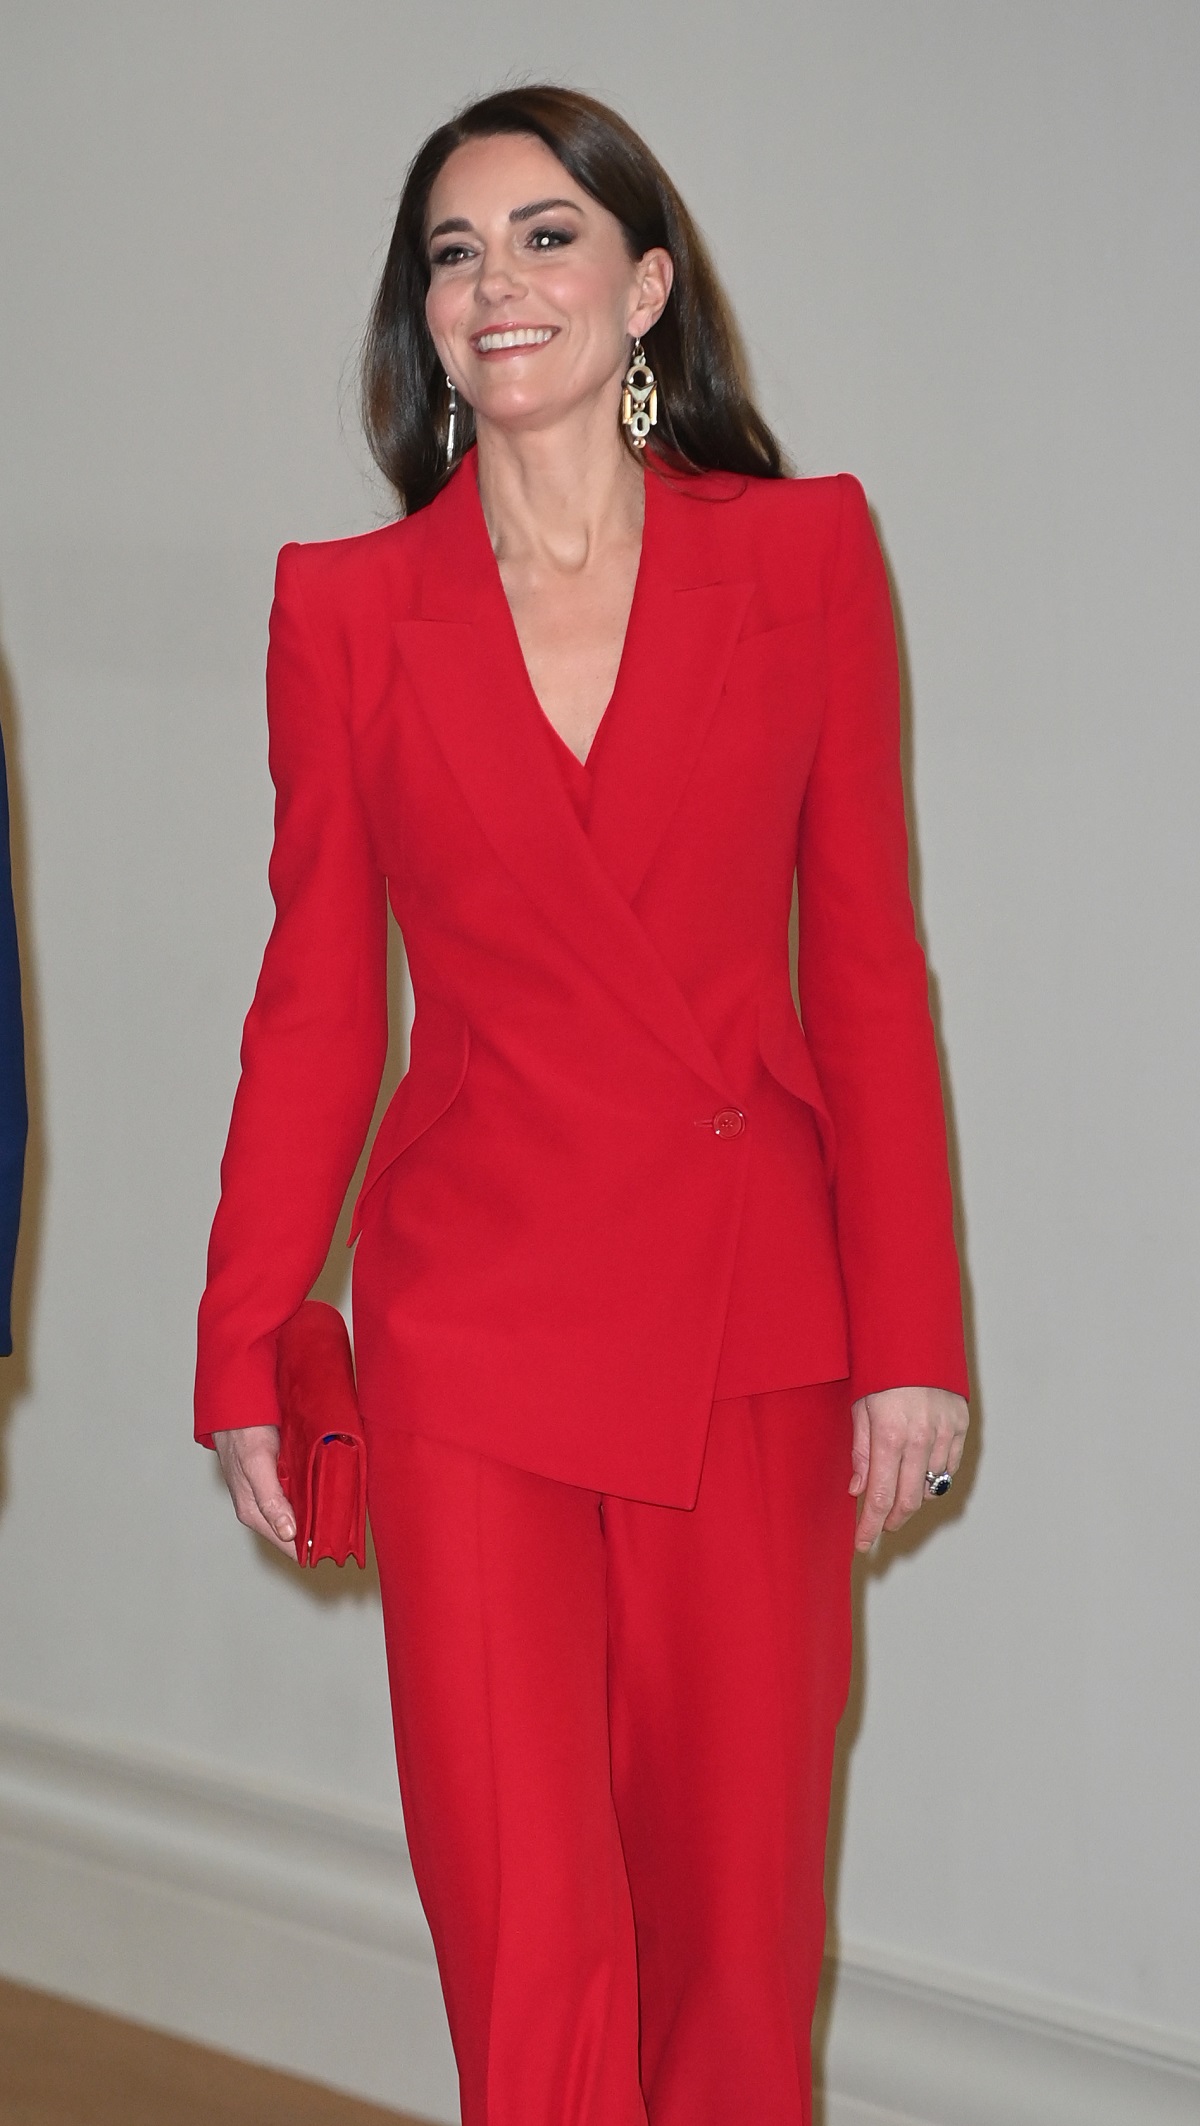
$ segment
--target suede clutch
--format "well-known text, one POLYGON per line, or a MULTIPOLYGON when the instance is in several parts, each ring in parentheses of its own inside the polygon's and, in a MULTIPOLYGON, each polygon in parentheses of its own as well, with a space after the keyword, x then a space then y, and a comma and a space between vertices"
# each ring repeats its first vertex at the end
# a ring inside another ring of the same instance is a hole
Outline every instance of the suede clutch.
POLYGON ((309 1567, 328 1557, 341 1566, 352 1554, 360 1568, 365 1565, 366 1499, 365 1437, 358 1407, 349 1335, 341 1312, 324 1302, 307 1300, 282 1327, 277 1338, 277 1381, 280 1411, 279 1481, 297 1520, 297 1561, 309 1567))

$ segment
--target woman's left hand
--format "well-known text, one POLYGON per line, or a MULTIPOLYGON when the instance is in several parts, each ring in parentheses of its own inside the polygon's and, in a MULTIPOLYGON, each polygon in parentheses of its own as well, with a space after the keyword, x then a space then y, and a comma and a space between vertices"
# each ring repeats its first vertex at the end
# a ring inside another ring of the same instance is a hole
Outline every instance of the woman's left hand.
POLYGON ((849 1489, 862 1500, 855 1543, 857 1551, 870 1551, 882 1530, 895 1531, 917 1511, 926 1497, 926 1476, 931 1472, 957 1473, 969 1421, 968 1405, 961 1396, 941 1388, 901 1387, 869 1394, 853 1404, 853 1472, 849 1489))

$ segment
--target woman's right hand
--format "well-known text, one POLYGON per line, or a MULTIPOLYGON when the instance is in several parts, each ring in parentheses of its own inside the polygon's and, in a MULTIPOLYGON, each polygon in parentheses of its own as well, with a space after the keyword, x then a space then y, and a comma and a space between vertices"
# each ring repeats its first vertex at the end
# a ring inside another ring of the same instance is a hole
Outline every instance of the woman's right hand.
POLYGON ((214 1446, 239 1520, 252 1531, 268 1539, 282 1554, 297 1560, 295 1516, 280 1486, 277 1471, 279 1428, 272 1426, 253 1426, 214 1433, 214 1446))

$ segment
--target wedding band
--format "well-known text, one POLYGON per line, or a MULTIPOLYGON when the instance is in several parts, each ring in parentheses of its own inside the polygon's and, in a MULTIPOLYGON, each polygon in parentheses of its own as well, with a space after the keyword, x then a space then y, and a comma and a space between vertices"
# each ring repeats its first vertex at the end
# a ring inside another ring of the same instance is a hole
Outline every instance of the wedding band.
POLYGON ((952 1487, 953 1478, 949 1471, 944 1470, 940 1472, 928 1471, 926 1478, 926 1485, 931 1497, 943 1497, 952 1487))

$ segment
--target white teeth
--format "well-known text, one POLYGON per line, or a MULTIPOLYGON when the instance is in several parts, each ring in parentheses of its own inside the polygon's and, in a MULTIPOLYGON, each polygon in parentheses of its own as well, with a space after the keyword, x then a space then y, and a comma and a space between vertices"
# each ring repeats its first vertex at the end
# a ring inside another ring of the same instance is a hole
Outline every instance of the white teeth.
POLYGON ((475 344, 479 352, 483 353, 497 349, 546 344, 554 335, 553 328, 515 328, 510 330, 487 332, 479 336, 475 344))

